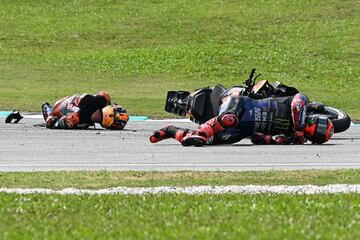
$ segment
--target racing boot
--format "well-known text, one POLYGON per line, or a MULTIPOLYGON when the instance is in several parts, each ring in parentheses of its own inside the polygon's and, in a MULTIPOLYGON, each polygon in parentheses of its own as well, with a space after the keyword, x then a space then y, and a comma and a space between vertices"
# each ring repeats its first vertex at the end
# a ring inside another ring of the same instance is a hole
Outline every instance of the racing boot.
POLYGON ((41 109, 42 107, 42 112, 44 120, 47 121, 48 116, 51 115, 51 114, 53 110, 53 108, 51 106, 48 102, 44 102, 46 103, 43 103, 41 109))
POLYGON ((177 139, 175 135, 178 133, 181 134, 179 133, 183 134, 185 130, 187 133, 188 129, 185 129, 173 126, 166 126, 154 132, 150 137, 150 142, 153 143, 155 143, 164 140, 164 139, 173 138, 177 139))
POLYGON ((184 137, 180 141, 183 146, 202 146, 206 144, 207 143, 207 139, 206 137, 201 135, 202 134, 197 131, 190 131, 192 132, 188 132, 188 134, 184 137))
POLYGON ((201 146, 205 145, 213 138, 214 132, 213 128, 212 126, 205 123, 206 124, 202 124, 197 131, 192 131, 190 130, 180 141, 183 146, 201 146))

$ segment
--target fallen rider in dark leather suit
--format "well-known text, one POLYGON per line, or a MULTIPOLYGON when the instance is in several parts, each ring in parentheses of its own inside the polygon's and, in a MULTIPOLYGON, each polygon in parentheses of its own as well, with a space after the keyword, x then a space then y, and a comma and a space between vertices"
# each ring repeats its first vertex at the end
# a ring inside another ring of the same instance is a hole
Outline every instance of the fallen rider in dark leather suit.
POLYGON ((86 94, 77 94, 65 97, 56 102, 53 107, 47 102, 42 105, 42 110, 44 119, 46 122, 46 127, 53 129, 85 129, 97 123, 101 124, 101 126, 107 129, 120 130, 124 128, 129 118, 129 116, 123 107, 116 105, 111 105, 111 99, 109 93, 102 91, 94 95, 86 94))
POLYGON ((306 115, 307 108, 318 107, 309 103, 308 97, 298 92, 294 97, 287 97, 269 98, 257 100, 244 96, 236 96, 232 95, 228 96, 222 102, 218 116, 211 119, 201 125, 198 130, 183 129, 173 126, 167 126, 157 131, 150 137, 150 141, 153 143, 169 138, 175 138, 184 146, 189 146, 193 145, 200 146, 207 144, 211 145, 222 144, 229 144, 237 142, 244 138, 250 138, 254 144, 302 144, 309 140, 313 143, 321 144, 329 140, 333 133, 333 124, 328 118, 316 115, 306 115))

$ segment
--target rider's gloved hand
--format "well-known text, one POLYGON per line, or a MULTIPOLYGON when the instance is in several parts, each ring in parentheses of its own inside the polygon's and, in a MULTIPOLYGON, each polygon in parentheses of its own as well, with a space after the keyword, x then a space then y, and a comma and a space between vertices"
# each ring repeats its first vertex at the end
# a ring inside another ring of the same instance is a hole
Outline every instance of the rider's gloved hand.
POLYGON ((280 134, 278 135, 272 136, 272 140, 273 144, 284 145, 291 144, 291 137, 284 134, 280 134))
POLYGON ((312 102, 307 105, 308 110, 312 111, 316 111, 321 112, 325 111, 325 107, 323 103, 319 102, 312 102))
POLYGON ((258 145, 271 144, 271 135, 267 135, 262 133, 256 132, 255 132, 251 135, 250 139, 252 143, 258 145))
POLYGON ((293 144, 304 144, 307 140, 304 135, 304 132, 302 131, 296 131, 295 133, 294 131, 293 140, 293 144))
POLYGON ((288 136, 284 134, 274 135, 265 134, 257 132, 254 132, 250 138, 253 144, 260 145, 269 145, 267 144, 274 145, 281 145, 290 144, 291 142, 291 137, 288 136))

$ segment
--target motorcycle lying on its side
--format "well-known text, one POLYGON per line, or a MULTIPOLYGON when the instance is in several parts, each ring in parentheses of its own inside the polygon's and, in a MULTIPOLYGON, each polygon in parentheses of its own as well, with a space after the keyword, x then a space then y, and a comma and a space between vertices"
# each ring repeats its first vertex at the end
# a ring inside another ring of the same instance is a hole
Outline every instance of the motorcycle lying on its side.
MULTIPOLYGON (((256 79, 261 75, 254 76, 256 69, 252 69, 250 75, 246 81, 244 81, 243 86, 235 86, 229 89, 227 89, 220 84, 212 87, 206 87, 199 89, 192 93, 185 91, 168 91, 165 106, 165 111, 180 116, 184 116, 189 115, 191 120, 196 123, 201 124, 218 115, 220 104, 221 106, 221 101, 228 91, 235 88, 239 91, 239 95, 247 96, 253 99, 259 99, 293 96, 299 92, 296 88, 288 86, 280 82, 276 82, 272 84, 266 80, 263 80, 256 83, 256 79)), ((334 132, 337 133, 345 131, 350 127, 351 119, 347 113, 340 109, 328 106, 324 106, 315 110, 313 109, 307 114, 314 114, 328 117, 332 122, 334 126, 334 132)))

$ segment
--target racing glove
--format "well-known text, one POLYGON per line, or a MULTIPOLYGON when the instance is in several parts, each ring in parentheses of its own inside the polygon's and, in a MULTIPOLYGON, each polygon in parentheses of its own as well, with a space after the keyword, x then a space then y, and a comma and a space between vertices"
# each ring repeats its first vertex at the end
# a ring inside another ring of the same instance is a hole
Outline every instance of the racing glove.
POLYGON ((294 132, 292 139, 292 143, 295 144, 304 144, 307 140, 304 135, 304 132, 302 131, 298 131, 294 132))
POLYGON ((273 135, 265 134, 257 132, 254 132, 250 138, 253 144, 262 145, 268 144, 271 145, 282 145, 291 144, 292 142, 292 137, 288 136, 284 135, 286 134, 273 135))

